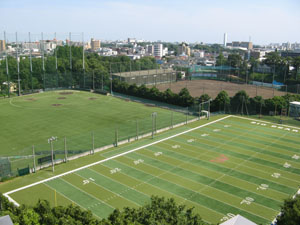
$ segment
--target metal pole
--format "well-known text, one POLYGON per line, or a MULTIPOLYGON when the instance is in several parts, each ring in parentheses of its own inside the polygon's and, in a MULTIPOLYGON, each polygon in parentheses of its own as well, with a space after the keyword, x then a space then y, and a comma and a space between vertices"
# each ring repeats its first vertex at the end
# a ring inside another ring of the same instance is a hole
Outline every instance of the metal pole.
POLYGON ((188 108, 187 106, 186 119, 186 123, 187 125, 188 117, 188 108))
POLYGON ((118 147, 118 128, 116 128, 115 131, 115 147, 118 147))
POLYGON ((31 91, 33 94, 33 84, 32 69, 32 48, 31 39, 31 35, 29 31, 29 37, 30 51, 30 59, 29 57, 30 61, 30 69, 31 83, 31 91))
POLYGON ((95 90, 94 77, 94 69, 93 72, 93 90, 95 90))
MULTIPOLYGON (((7 80, 8 92, 8 96, 10 99, 10 83, 9 76, 8 61, 8 57, 7 53, 6 46, 5 47, 6 62, 6 68, 7 80)), ((6 43, 6 33, 4 30, 4 39, 6 43)))
POLYGON ((300 85, 298 83, 297 85, 297 94, 299 94, 299 87, 300 85))
POLYGON ((199 103, 198 112, 199 116, 198 120, 200 120, 201 114, 201 110, 200 112, 201 108, 200 110, 201 104, 202 103, 199 103))
POLYGON ((92 132, 92 150, 91 154, 94 154, 95 145, 94 140, 94 132, 92 132))
POLYGON ((85 89, 85 62, 84 47, 84 34, 82 31, 82 53, 83 67, 82 66, 83 70, 83 74, 84 80, 83 88, 85 89))
POLYGON ((51 154, 52 166, 52 170, 54 173, 54 159, 53 146, 53 142, 51 139, 50 143, 51 147, 51 154))
POLYGON ((102 86, 102 92, 104 88, 103 79, 103 72, 102 75, 102 84, 101 82, 102 86))
POLYGON ((18 83, 18 96, 22 95, 21 94, 20 79, 20 74, 19 61, 19 57, 18 53, 19 49, 18 40, 17 32, 15 33, 16 37, 16 53, 17 67, 18 83))
POLYGON ((274 83, 275 69, 275 63, 274 65, 273 78, 272 84, 273 92, 273 98, 274 96, 274 83))
POLYGON ((208 121, 210 118, 210 100, 209 100, 208 113, 208 121))
POLYGON ((35 152, 34 145, 32 146, 33 154, 33 164, 34 172, 33 170, 34 174, 36 172, 36 168, 35 157, 35 152))
POLYGON ((70 68, 71 82, 71 89, 73 85, 72 67, 72 55, 71 40, 71 32, 69 32, 69 49, 70 53, 69 51, 70 55, 70 68))
POLYGON ((136 140, 138 140, 139 135, 138 124, 138 120, 136 118, 136 140))
POLYGON ((64 139, 64 148, 65 158, 65 162, 67 162, 67 140, 65 136, 64 139))
POLYGON ((171 128, 173 128, 173 110, 171 113, 171 128))
POLYGON ((58 89, 58 82, 59 84, 58 79, 59 81, 58 76, 58 67, 57 52, 57 45, 56 32, 55 33, 55 41, 56 45, 55 50, 55 58, 56 72, 56 86, 58 89))
POLYGON ((42 40, 42 44, 41 46, 42 50, 41 48, 42 58, 42 62, 43 76, 43 85, 44 91, 46 90, 45 83, 45 69, 44 54, 44 46, 43 35, 43 31, 41 34, 42 40))
POLYGON ((261 103, 260 106, 260 117, 258 118, 261 118, 262 112, 262 101, 259 103, 261 103))
POLYGON ((110 72, 111 86, 111 90, 110 91, 112 96, 112 77, 111 66, 111 62, 110 64, 110 72))
POLYGON ((152 140, 154 137, 154 116, 152 112, 152 140))

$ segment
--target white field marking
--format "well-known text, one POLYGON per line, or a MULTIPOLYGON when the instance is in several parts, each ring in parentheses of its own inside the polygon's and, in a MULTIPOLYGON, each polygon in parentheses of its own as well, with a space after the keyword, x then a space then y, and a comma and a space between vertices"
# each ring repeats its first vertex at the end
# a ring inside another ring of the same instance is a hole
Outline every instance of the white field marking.
MULTIPOLYGON (((231 175, 230 174, 226 174, 226 176, 232 177, 239 180, 246 182, 253 185, 256 185, 256 183, 252 183, 250 182, 239 178, 231 175)), ((263 173, 269 175, 269 173, 255 168, 244 165, 243 165, 244 167, 249 168, 256 170, 261 173, 263 173)), ((293 189, 295 188, 288 185, 284 185, 271 180, 267 179, 267 181, 280 185, 288 187, 293 189)), ((252 173, 246 172, 241 172, 247 175, 249 175, 255 177, 259 179, 263 179, 266 180, 266 178, 262 178, 254 175, 252 173)), ((283 194, 288 196, 289 195, 285 193, 277 190, 276 189, 272 189, 272 191, 279 192, 277 193, 283 194)), ((196 153, 195 151, 185 148, 184 151, 185 152, 189 151, 195 153, 196 153)), ((200 148, 202 150, 204 150, 209 151, 204 154, 209 153, 214 153, 214 152, 209 150, 200 148)), ((185 156, 192 157, 192 156, 184 154, 177 152, 175 153, 185 156)), ((206 168, 206 169, 211 171, 215 173, 219 173, 215 171, 208 168, 206 168)), ((169 157, 176 159, 180 161, 183 161, 178 159, 172 156, 169 157)), ((198 155, 200 156, 195 156, 198 158, 202 155, 198 155)), ((170 144, 164 143, 165 145, 169 145, 170 144)), ((167 151, 170 151, 166 149, 164 149, 167 151)), ((221 167, 224 167, 220 165, 218 165, 221 167)), ((200 147, 198 146, 196 147, 198 148, 200 147)), ((229 168, 225 167, 223 168, 227 168, 227 169, 229 168)), ((251 192, 250 190, 247 191, 251 192)), ((223 181, 223 182, 227 183, 224 181, 223 181)), ((284 178, 287 179, 289 178, 284 178)), ((277 199, 272 199, 275 200, 277 199)), ((197 146, 193 146, 195 147, 197 146)), ((236 164, 235 162, 234 164, 236 164)))
POLYGON ((228 220, 236 216, 236 215, 231 213, 227 213, 224 217, 220 219, 220 222, 223 222, 228 220))
POLYGON ((205 134, 207 133, 203 134, 200 136, 203 137, 209 136, 209 134, 205 134))
POLYGON ((252 121, 251 124, 256 124, 256 121, 252 121))
POLYGON ((276 127, 279 129, 283 129, 283 127, 281 126, 276 127))
POLYGON ((159 156, 163 154, 162 152, 155 152, 154 154, 155 156, 159 156))
POLYGON ((85 185, 89 183, 90 183, 90 181, 86 179, 87 180, 83 180, 83 185, 85 185))
MULTIPOLYGON (((160 190, 164 192, 166 192, 172 195, 174 195, 180 198, 185 200, 186 201, 191 202, 193 204, 199 205, 200 207, 208 209, 210 211, 211 211, 216 214, 223 215, 219 212, 214 210, 214 209, 206 207, 206 206, 185 198, 181 196, 168 191, 168 190, 163 189, 150 183, 148 183, 149 181, 162 175, 162 174, 157 175, 153 175, 139 169, 135 167, 133 167, 128 164, 128 165, 121 162, 117 162, 120 164, 122 164, 128 167, 130 167, 136 170, 138 170, 144 173, 151 175, 152 177, 147 180, 141 182, 140 184, 136 185, 136 187, 143 184, 146 184, 160 190)), ((141 181, 136 178, 131 176, 123 172, 120 172, 126 176, 130 177, 130 178, 135 180, 139 182, 141 181)), ((102 165, 106 167, 108 166, 102 165)), ((217 201, 221 201, 221 202, 223 201, 219 200, 217 201)), ((91 170, 93 170, 92 168, 91 170)), ((164 173, 166 173, 165 171, 164 173)), ((225 203, 224 201, 223 203, 225 203)))
POLYGON ((139 160, 134 160, 134 164, 137 165, 144 162, 144 160, 142 159, 137 159, 139 160))
MULTIPOLYGON (((200 190, 205 188, 206 187, 217 190, 217 191, 225 193, 227 195, 232 196, 235 198, 244 200, 242 198, 238 196, 233 194, 214 187, 209 184, 204 184, 196 182, 196 181, 178 174, 171 172, 173 168, 169 170, 164 170, 150 164, 146 163, 145 164, 149 166, 157 169, 157 168, 164 171, 163 173, 157 175, 156 177, 160 177, 162 175, 169 173, 173 175, 190 181, 199 185, 204 186, 197 191, 198 193, 202 192, 200 190)), ((160 160, 159 161, 169 165, 176 168, 182 168, 187 171, 197 174, 201 176, 208 177, 204 175, 192 170, 182 167, 183 165, 189 163, 186 161, 178 160, 184 162, 176 166, 173 165, 160 160)), ((259 195, 277 202, 280 203, 279 201, 270 197, 262 195, 259 194, 243 188, 235 185, 229 184, 235 187, 256 195, 259 195)), ((261 207, 266 208, 269 210, 276 211, 277 213, 277 211, 267 206, 263 205, 260 203, 255 203, 257 204, 261 207)), ((226 204, 229 204, 221 200, 214 197, 216 196, 208 196, 211 198, 222 202, 226 204)), ((148 158, 153 158, 144 155, 141 153, 135 153, 141 155, 148 158)), ((173 183, 179 186, 182 186, 179 184, 175 183, 172 181, 165 180, 172 183, 173 183)), ((183 187, 183 188, 196 192, 196 191, 186 187, 183 187)), ((139 170, 145 173, 150 174, 141 170, 139 170)), ((150 151, 152 150, 145 149, 145 150, 150 151)), ((130 159, 128 156, 124 156, 126 157, 130 159)), ((164 178, 159 179, 166 180, 164 178)), ((155 175, 149 174, 153 176, 155 175)), ((205 155, 205 154, 206 153, 202 154, 205 155)), ((236 207, 233 205, 232 205, 232 206, 236 207)))
POLYGON ((254 199, 250 197, 247 197, 241 201, 240 204, 245 204, 250 205, 253 201, 254 203, 254 199))
MULTIPOLYGON (((261 173, 268 173, 261 169, 259 169, 246 165, 242 165, 242 167, 250 168, 250 169, 259 171, 261 173)), ((294 176, 300 176, 300 175, 294 173, 289 171, 283 170, 279 168, 278 168, 279 170, 284 172, 285 173, 291 174, 294 176)), ((272 169, 274 169, 274 168, 269 166, 260 164, 256 162, 252 162, 252 160, 250 163, 256 164, 260 166, 265 167, 272 169)), ((283 179, 289 180, 293 182, 296 180, 287 177, 283 177, 283 179)), ((267 145, 261 149, 264 150, 272 152, 274 151, 266 150, 266 148, 270 147, 270 145, 267 145)), ((271 144, 279 141, 282 138, 280 138, 271 142, 271 144)), ((235 156, 231 156, 232 159, 236 159, 239 160, 241 159, 235 156)), ((214 153, 216 152, 209 150, 211 149, 204 149, 206 150, 214 153)), ((259 152, 255 152, 255 154, 265 154, 260 152, 259 152)), ((234 148, 242 149, 243 150, 241 147, 235 146, 234 148)), ((208 145, 211 147, 216 147, 214 146, 206 143, 206 145, 208 145)), ((193 145, 191 145, 197 148, 201 148, 201 147, 193 145)), ((226 142, 223 144, 219 146, 226 145, 227 145, 227 142, 226 142)), ((288 187, 295 188, 290 186, 289 186, 285 184, 286 185, 283 185, 288 187)), ((285 133, 282 137, 283 137, 287 135, 285 133)), ((233 151, 232 150, 226 150, 231 152, 233 151)), ((232 162, 233 164, 237 164, 238 163, 232 162)), ((252 176, 254 175, 250 174, 248 174, 252 176)), ((234 153, 238 151, 234 151, 234 153)), ((274 156, 270 156, 271 158, 274 156)), ((274 162, 277 163, 278 165, 278 162, 274 162)), ((266 179, 264 178, 263 178, 261 179, 266 179)), ((188 136, 187 134, 186 136, 188 136)), ((229 142, 231 142, 230 140, 229 142)), ((219 166, 221 166, 220 164, 219 166)), ((225 168, 227 168, 226 166, 225 168)), ((245 173, 244 171, 243 173, 245 173)))
POLYGON ((193 139, 188 139, 187 142, 190 143, 195 141, 197 139, 191 138, 193 139))
POLYGON ((212 131, 217 132, 221 131, 221 129, 215 129, 212 131))
POLYGON ((298 130, 296 129, 291 130, 294 132, 298 132, 298 130))
POLYGON ((182 147, 179 145, 173 145, 172 148, 175 149, 182 147))
MULTIPOLYGON (((188 197, 190 200, 195 194, 206 195, 204 194, 199 193, 201 192, 208 187, 213 189, 217 189, 210 185, 205 185, 197 191, 191 189, 183 186, 181 184, 175 183, 172 181, 165 180, 164 178, 159 178, 161 179, 168 182, 173 184, 177 186, 191 191, 195 193, 188 197)), ((172 173, 169 171, 173 169, 167 170, 162 170, 165 171, 157 175, 156 176, 144 171, 143 170, 134 168, 135 169, 152 176, 153 177, 148 180, 149 181, 152 179, 157 178, 165 174, 170 173, 172 173)), ((219 201, 225 204, 225 205, 229 205, 235 208, 239 209, 237 205, 230 204, 229 202, 225 202, 221 200, 211 196, 208 197, 210 198, 219 201)), ((273 209, 263 205, 256 203, 261 207, 266 208, 270 210, 275 211, 277 214, 277 211, 273 209)), ((253 212, 247 212, 258 217, 268 220, 266 217, 252 213, 253 212)), ((185 179, 189 180, 191 179, 183 177, 180 175, 176 175, 179 177, 181 177, 185 179)), ((122 164, 126 166, 130 167, 132 166, 119 162, 122 164)), ((188 199, 184 198, 184 199, 185 200, 179 203, 181 204, 188 199)), ((237 196, 234 197, 241 199, 243 199, 241 197, 237 196)), ((156 168, 150 164, 146 164, 149 166, 156 168)), ((218 190, 225 193, 224 191, 218 189, 216 190, 218 190)), ((182 198, 180 195, 175 194, 173 195, 179 196, 182 198)), ((227 193, 229 195, 230 195, 234 196, 235 195, 227 193)), ((126 156, 124 156, 128 158, 130 157, 126 156)), ((193 182, 196 182, 192 180, 190 180, 193 182)), ((193 201, 191 201, 194 203, 197 203, 193 201)), ((215 181, 211 182, 214 183, 215 181)))
MULTIPOLYGON (((172 156, 167 156, 168 158, 172 158, 182 162, 178 165, 174 165, 161 160, 157 160, 163 163, 167 164, 173 167, 181 168, 185 170, 211 179, 211 177, 205 175, 197 172, 196 170, 186 169, 188 168, 183 167, 184 164, 188 164, 192 159, 186 161, 175 158, 172 156)), ((238 186, 232 184, 222 180, 221 182, 231 185, 235 187, 256 195, 260 195, 259 193, 251 191, 250 189, 245 189, 244 187, 238 186)), ((227 195, 231 195, 237 198, 243 199, 240 197, 235 195, 228 192, 226 192, 220 189, 215 188, 209 185, 200 183, 204 186, 207 186, 218 191, 226 193, 227 195)), ((195 182, 195 181, 189 178, 176 174, 172 172, 168 172, 173 174, 176 176, 195 182)), ((277 202, 280 203, 280 201, 269 196, 266 196, 262 195, 262 196, 277 202)), ((136 153, 136 154, 152 159, 154 159, 142 153, 136 153)), ((270 209, 274 211, 274 209, 273 209, 261 204, 262 203, 256 203, 263 207, 270 209)), ((195 158, 198 158, 202 156, 207 154, 205 153, 201 154, 195 158)), ((220 176, 224 174, 222 174, 218 172, 214 171, 218 176, 220 176)), ((226 175, 229 177, 232 177, 236 179, 241 180, 237 177, 234 177, 230 175, 226 175)), ((287 194, 274 190, 271 191, 279 192, 278 193, 287 195, 287 194)), ((152 164, 145 163, 145 164, 156 168, 155 166, 151 165, 152 164)), ((263 184, 260 186, 265 187, 269 185, 263 184)), ((152 150, 148 149, 144 149, 144 150, 152 152, 152 150)), ((246 182, 253 185, 257 185, 256 184, 245 181, 246 182)), ((196 167, 200 167, 199 166, 192 164, 196 167)), ((210 169, 205 168, 208 170, 210 169)), ((158 168, 158 169, 162 170, 159 168, 158 168)), ((198 170, 201 171, 201 169, 198 170)))
MULTIPOLYGON (((265 172, 260 170, 246 165, 242 165, 243 163, 248 161, 256 155, 260 153, 261 152, 255 152, 254 154, 250 155, 252 157, 250 157, 246 160, 244 160, 240 163, 233 163, 237 165, 236 167, 239 167, 239 165, 244 166, 242 167, 247 167, 251 169, 259 171, 263 173, 267 173, 265 172)), ((265 149, 269 147, 274 143, 278 141, 283 137, 287 135, 287 133, 285 133, 279 138, 273 141, 268 145, 261 149, 265 149)), ((294 182, 294 180, 289 178, 283 177, 283 179, 289 180, 294 182)), ((281 184, 281 185, 286 186, 291 188, 295 188, 290 186, 286 185, 281 184)), ((291 173, 291 172, 283 170, 281 171, 283 171, 287 173, 291 173)), ((232 139, 229 141, 223 143, 226 144, 228 142, 230 142, 234 139, 232 139)), ((246 173, 252 176, 253 176, 252 174, 248 173, 246 173)), ((267 166, 266 167, 274 169, 271 167, 267 166)), ((236 137, 243 136, 244 135, 240 135, 236 137)), ((232 156, 232 158, 237 158, 233 156, 232 156)), ((267 179, 265 178, 259 178, 262 179, 267 179)), ((254 129, 250 129, 252 130, 256 129, 255 127, 254 129)), ((295 174, 293 174, 297 176, 299 175, 295 174)), ((233 168, 230 169, 235 169, 235 167, 233 168)), ((210 151, 212 150, 207 150, 210 151)), ((194 146, 193 144, 192 146, 194 146)), ((197 147, 199 147, 198 145, 197 147)), ((230 151, 229 149, 228 151, 230 151)), ((256 162, 255 164, 257 164, 256 162)), ((260 163, 259 165, 261 165, 260 163)), ((226 168, 228 167, 224 167, 226 168)), ((278 169, 280 170, 282 169, 278 169)), ((242 172, 244 173, 246 172, 242 172)), ((228 168, 229 169, 231 168, 228 168)))
POLYGON ((292 165, 286 162, 285 162, 283 166, 285 168, 290 168, 292 165))
POLYGON ((117 168, 113 168, 115 169, 111 169, 110 172, 112 174, 116 173, 121 171, 121 169, 117 168))
MULTIPOLYGON (((78 205, 83 208, 83 209, 88 210, 89 207, 85 208, 87 207, 84 207, 78 203, 73 201, 73 200, 66 196, 64 194, 57 190, 45 183, 42 184, 49 188, 55 191, 61 195, 65 198, 72 202, 73 203, 78 205)), ((103 218, 93 213, 93 215, 94 215, 100 219, 104 219, 103 218)))
POLYGON ((299 156, 295 154, 295 155, 292 156, 292 159, 294 159, 298 160, 300 157, 300 156, 299 156))
MULTIPOLYGON (((101 176, 105 177, 110 180, 114 182, 118 183, 126 187, 127 189, 119 193, 121 194, 126 192, 130 190, 133 190, 143 195, 150 197, 151 196, 136 189, 136 187, 137 187, 145 183, 146 182, 141 182, 135 178, 130 176, 129 176, 130 178, 135 180, 140 183, 137 184, 131 187, 127 185, 124 183, 119 182, 119 181, 114 178, 114 179, 103 174, 101 174, 97 171, 91 168, 88 168, 88 170, 90 170, 95 173, 99 174, 101 176)), ((111 168, 103 164, 102 166, 107 168, 110 169, 111 169, 111 168)), ((127 174, 120 172, 124 175, 128 176, 127 174)))
MULTIPOLYGON (((102 201, 106 203, 108 201, 116 197, 119 197, 126 200, 131 202, 135 204, 136 205, 141 206, 140 204, 129 199, 125 197, 124 197, 120 195, 124 193, 124 191, 123 191, 119 193, 113 192, 112 190, 108 189, 101 185, 96 183, 92 183, 95 185, 99 187, 108 191, 109 192, 111 192, 112 196, 109 197, 103 200, 102 201)), ((82 178, 86 178, 84 176, 80 175, 77 173, 74 174, 82 178)), ((98 204, 99 206, 99 203, 98 204)))
POLYGON ((278 178, 282 175, 279 173, 273 173, 271 176, 275 178, 278 178))
MULTIPOLYGON (((156 144, 170 139, 181 135, 198 129, 223 120, 232 117, 232 115, 229 115, 222 118, 213 121, 185 131, 179 133, 165 138, 159 140, 131 150, 113 156, 84 166, 78 168, 52 177, 33 183, 16 189, 10 191, 2 194, 8 198, 8 195, 25 189, 38 185, 63 176, 73 173, 77 171, 91 167, 98 164, 120 157, 125 155, 139 150, 156 144)), ((14 200, 11 198, 10 198, 10 199, 14 200)), ((14 202, 18 203, 15 201, 14 201, 14 202)))
POLYGON ((267 190, 269 187, 270 186, 266 184, 262 184, 256 189, 259 190, 267 190))
POLYGON ((273 128, 277 128, 277 126, 275 125, 270 126, 273 128))
POLYGON ((231 125, 224 125, 225 128, 231 127, 231 125))
MULTIPOLYGON (((257 119, 253 119, 244 117, 237 116, 235 115, 231 115, 231 117, 239 118, 241 119, 253 121, 256 122, 254 121, 258 121, 269 124, 278 125, 277 123, 274 123, 262 120, 257 119)), ((297 127, 288 125, 284 125, 280 124, 280 126, 288 127, 298 129, 300 129, 300 127, 297 127)))
MULTIPOLYGON (((95 199, 99 202, 101 202, 101 203, 106 205, 113 209, 115 209, 115 207, 114 207, 106 202, 105 202, 97 197, 83 190, 64 179, 61 179, 62 181, 70 185, 74 188, 80 191, 81 192, 82 192, 89 196, 93 199, 95 199)), ((75 175, 77 175, 76 173, 75 175)))

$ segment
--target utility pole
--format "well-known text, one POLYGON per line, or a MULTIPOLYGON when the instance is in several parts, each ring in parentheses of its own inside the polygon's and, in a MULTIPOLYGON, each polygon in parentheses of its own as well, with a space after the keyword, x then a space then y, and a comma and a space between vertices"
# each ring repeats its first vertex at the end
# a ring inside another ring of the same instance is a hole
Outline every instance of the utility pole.
POLYGON ((69 47, 70 61, 70 68, 71 82, 71 89, 73 87, 73 83, 72 68, 72 55, 71 40, 71 32, 69 32, 69 47))
MULTIPOLYGON (((5 47, 6 62, 6 68, 7 80, 8 92, 8 96, 10 99, 10 85, 9 74, 8 61, 8 57, 6 48, 5 47)), ((4 38, 5 42, 7 41, 6 38, 6 33, 4 30, 4 38)))
POLYGON ((16 37, 16 53, 17 67, 18 83, 18 96, 22 95, 21 94, 20 79, 20 74, 19 63, 19 59, 18 50, 19 52, 18 39, 17 32, 15 33, 16 37))
POLYGON ((110 77, 111 83, 110 81, 111 85, 110 84, 111 88, 110 87, 111 91, 110 89, 111 95, 113 94, 112 91, 112 75, 111 66, 111 62, 110 64, 110 77))
POLYGON ((30 62, 30 70, 31 84, 31 91, 33 94, 33 82, 32 71, 33 73, 32 68, 32 50, 31 39, 31 35, 29 31, 29 37, 30 51, 30 58, 29 56, 30 62))
POLYGON ((82 66, 83 71, 83 75, 84 79, 83 89, 85 89, 85 58, 84 49, 85 51, 84 46, 84 34, 82 31, 82 54, 83 66, 82 64, 83 68, 82 66))
POLYGON ((34 145, 32 146, 33 154, 33 166, 34 172, 33 170, 34 174, 36 172, 36 168, 35 157, 35 152, 34 145))
POLYGON ((156 132, 156 118, 157 114, 158 113, 154 112, 150 115, 152 115, 152 140, 154 137, 154 132, 156 132))
POLYGON ((57 52, 57 45, 56 32, 55 33, 55 41, 56 45, 55 50, 55 58, 56 72, 56 86, 58 89, 58 82, 59 84, 58 79, 58 67, 57 52))
POLYGON ((43 35, 43 31, 41 34, 42 40, 41 49, 42 47, 41 51, 42 55, 42 62, 43 76, 43 85, 44 91, 46 90, 45 83, 45 69, 44 54, 44 46, 43 35))

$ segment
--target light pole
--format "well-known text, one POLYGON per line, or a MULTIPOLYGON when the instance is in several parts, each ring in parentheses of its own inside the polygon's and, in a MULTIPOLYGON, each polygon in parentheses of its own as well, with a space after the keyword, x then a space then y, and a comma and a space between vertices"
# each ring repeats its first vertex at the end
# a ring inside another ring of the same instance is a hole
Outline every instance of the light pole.
POLYGON ((48 139, 48 143, 50 143, 51 153, 52 168, 53 173, 54 171, 54 158, 53 145, 53 141, 57 141, 58 138, 53 136, 48 139))
POLYGON ((154 112, 151 114, 152 118, 152 140, 154 137, 154 131, 156 131, 156 120, 157 112, 154 112))

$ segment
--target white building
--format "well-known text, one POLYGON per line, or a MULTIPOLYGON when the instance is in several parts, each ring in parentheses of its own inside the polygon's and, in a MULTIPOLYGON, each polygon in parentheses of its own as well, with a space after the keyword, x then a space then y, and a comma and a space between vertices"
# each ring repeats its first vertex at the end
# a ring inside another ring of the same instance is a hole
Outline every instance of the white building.
POLYGON ((161 58, 163 55, 163 44, 155 44, 154 47, 154 57, 161 58))
POLYGON ((194 57, 199 58, 204 58, 205 52, 203 51, 194 51, 194 57))
POLYGON ((226 47, 227 43, 227 33, 224 33, 224 35, 223 46, 226 47))

